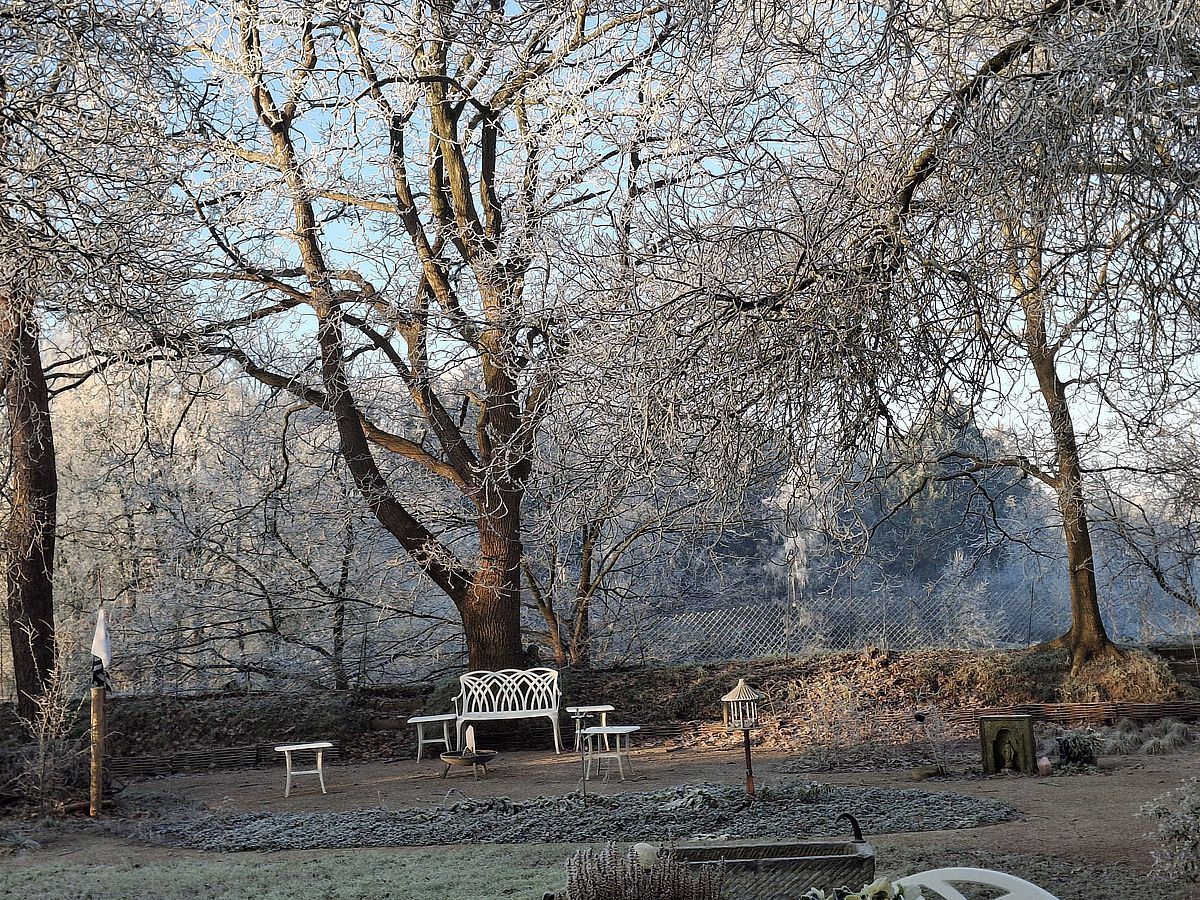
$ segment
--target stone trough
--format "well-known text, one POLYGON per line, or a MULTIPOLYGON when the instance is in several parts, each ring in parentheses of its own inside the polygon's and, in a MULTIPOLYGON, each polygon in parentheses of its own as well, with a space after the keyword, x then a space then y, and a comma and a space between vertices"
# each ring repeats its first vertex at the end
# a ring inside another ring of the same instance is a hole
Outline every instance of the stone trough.
POLYGON ((671 848, 674 859, 691 867, 717 863, 725 869, 723 896, 749 900, 792 900, 813 887, 828 891, 845 885, 855 889, 874 880, 875 850, 864 840, 815 840, 810 841, 747 841, 682 845, 671 848))

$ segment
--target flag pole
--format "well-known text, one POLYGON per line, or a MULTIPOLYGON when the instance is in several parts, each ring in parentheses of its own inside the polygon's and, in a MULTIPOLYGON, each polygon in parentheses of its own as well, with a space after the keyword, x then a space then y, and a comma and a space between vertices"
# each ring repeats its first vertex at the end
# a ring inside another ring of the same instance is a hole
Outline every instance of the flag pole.
POLYGON ((95 817, 101 815, 103 798, 103 767, 106 731, 105 696, 109 682, 107 669, 111 664, 111 651, 103 606, 102 583, 98 577, 98 591, 101 595, 95 635, 92 644, 91 733, 91 750, 89 815, 95 817))
POLYGON ((101 814, 103 787, 103 768, 105 723, 105 688, 92 686, 91 691, 91 759, 90 782, 89 815, 95 817, 101 814))

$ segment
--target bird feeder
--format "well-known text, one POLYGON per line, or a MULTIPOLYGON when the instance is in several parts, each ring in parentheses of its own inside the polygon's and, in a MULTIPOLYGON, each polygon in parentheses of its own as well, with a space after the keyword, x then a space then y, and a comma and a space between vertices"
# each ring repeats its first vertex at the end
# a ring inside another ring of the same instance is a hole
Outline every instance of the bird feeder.
POLYGON ((747 685, 745 679, 740 679, 734 689, 722 698, 724 720, 727 730, 742 730, 746 768, 746 789, 749 796, 753 797, 755 792, 751 753, 750 730, 759 726, 759 704, 767 696, 747 685))

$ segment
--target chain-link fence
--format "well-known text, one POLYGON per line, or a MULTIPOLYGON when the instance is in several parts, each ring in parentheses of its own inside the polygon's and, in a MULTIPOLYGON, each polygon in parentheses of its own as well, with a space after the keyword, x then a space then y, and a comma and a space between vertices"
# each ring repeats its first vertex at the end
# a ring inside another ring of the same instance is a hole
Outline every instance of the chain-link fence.
MULTIPOLYGON (((672 608, 646 604, 626 604, 612 608, 597 605, 592 623, 592 661, 598 665, 629 664, 655 665, 803 655, 828 651, 855 651, 871 646, 894 650, 937 648, 979 649, 1024 647, 1058 636, 1071 624, 1066 592, 1049 585, 1011 588, 968 579, 941 587, 853 587, 712 607, 686 607, 682 599, 672 608)), ((120 689, 127 692, 184 693, 199 691, 331 685, 334 677, 319 662, 299 656, 283 642, 272 655, 247 640, 228 648, 213 640, 198 647, 187 658, 161 650, 118 616, 120 689)), ((393 624, 394 634, 373 630, 370 641, 348 642, 346 662, 351 685, 400 683, 458 672, 469 666, 462 630, 448 609, 444 617, 393 624)), ((1105 593, 1105 618, 1114 639, 1130 645, 1177 644, 1200 635, 1200 611, 1177 603, 1164 603, 1129 583, 1119 593, 1112 584, 1105 593)), ((544 632, 545 622, 527 609, 525 624, 527 641, 536 645, 542 662, 553 665, 556 658, 544 632)), ((94 621, 90 619, 61 624, 62 640, 78 649, 83 667, 94 621)), ((12 697, 11 665, 6 647, 0 647, 0 699, 12 697)))
POLYGON ((795 655, 834 650, 855 650, 870 646, 899 650, 939 647, 986 648, 1027 646, 1044 637, 1044 622, 1039 618, 1036 630, 1032 616, 1020 622, 1014 612, 1029 604, 1027 596, 987 597, 987 609, 970 599, 957 605, 940 596, 899 596, 880 593, 850 600, 827 595, 803 604, 749 604, 709 609, 668 612, 649 620, 637 640, 641 658, 666 662, 695 662, 795 655))
MULTIPOLYGON (((1026 591, 915 595, 878 592, 853 597, 826 595, 811 598, 805 603, 753 603, 706 609, 667 611, 643 619, 637 635, 630 635, 626 659, 663 663, 702 662, 806 654, 825 651, 858 650, 871 646, 894 650, 934 648, 985 649, 1026 647, 1057 636, 1071 624, 1065 597, 1038 595, 1026 591)), ((1159 606, 1152 610, 1132 604, 1123 610, 1112 636, 1119 641, 1141 645, 1177 641, 1181 635, 1200 635, 1200 610, 1177 607, 1167 616, 1159 606)))

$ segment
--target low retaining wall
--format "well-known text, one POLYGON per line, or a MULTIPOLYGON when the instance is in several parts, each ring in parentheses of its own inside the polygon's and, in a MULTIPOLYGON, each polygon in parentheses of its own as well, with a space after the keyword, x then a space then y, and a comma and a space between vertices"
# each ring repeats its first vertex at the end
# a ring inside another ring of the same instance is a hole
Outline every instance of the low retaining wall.
MULTIPOLYGON (((235 747, 181 751, 169 754, 122 757, 114 757, 105 760, 105 768, 112 776, 121 780, 179 774, 201 771, 284 765, 284 755, 274 750, 274 743, 235 747)), ((325 762, 337 762, 340 758, 339 745, 335 742, 333 748, 325 750, 324 756, 325 762)))

